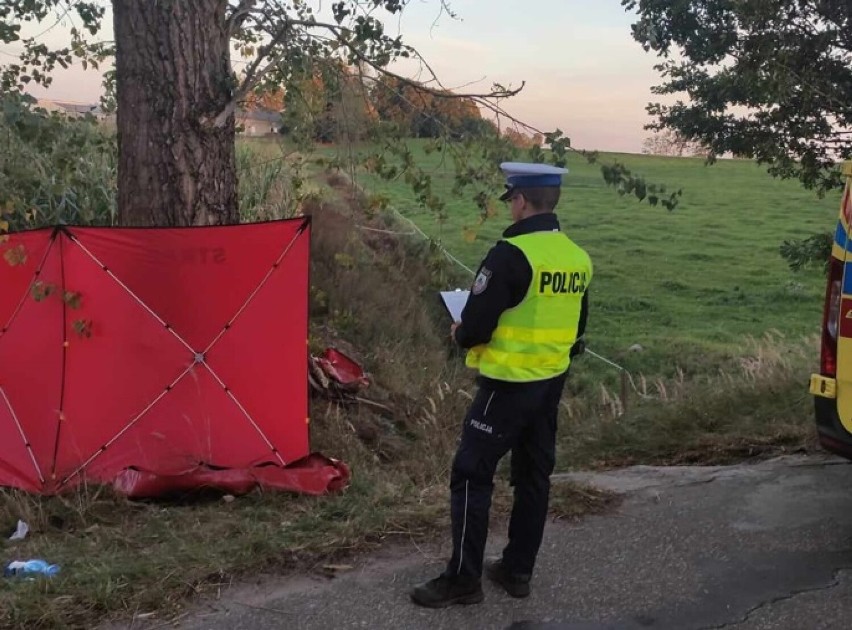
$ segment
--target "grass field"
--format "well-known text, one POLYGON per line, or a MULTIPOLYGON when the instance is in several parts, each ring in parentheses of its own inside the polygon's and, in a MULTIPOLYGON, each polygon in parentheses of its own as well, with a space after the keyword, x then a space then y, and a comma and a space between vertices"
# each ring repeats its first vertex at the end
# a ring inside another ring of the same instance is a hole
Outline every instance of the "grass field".
MULTIPOLYGON (((589 252, 595 265, 588 336, 589 347, 639 373, 674 375, 679 367, 689 375, 715 369, 721 359, 741 354, 746 337, 761 337, 768 331, 777 331, 790 340, 818 332, 825 283, 819 268, 793 273, 779 254, 779 246, 785 239, 800 238, 815 232, 833 230, 840 194, 822 199, 793 182, 774 180, 760 167, 746 161, 723 160, 709 167, 699 158, 669 158, 633 155, 602 155, 601 162, 619 160, 651 182, 684 189, 681 203, 673 212, 620 196, 605 184, 599 169, 577 155, 571 157, 558 212, 565 232, 589 252), (635 344, 643 346, 644 353, 627 352, 635 344)), ((391 204, 473 269, 508 224, 508 213, 486 221, 472 244, 464 239, 464 228, 476 224, 478 211, 472 201, 451 197, 452 167, 442 165, 440 154, 427 155, 416 142, 413 150, 448 201, 448 219, 440 224, 432 214, 415 206, 410 188, 402 181, 388 182, 366 173, 359 175, 360 184, 391 199, 391 204)))

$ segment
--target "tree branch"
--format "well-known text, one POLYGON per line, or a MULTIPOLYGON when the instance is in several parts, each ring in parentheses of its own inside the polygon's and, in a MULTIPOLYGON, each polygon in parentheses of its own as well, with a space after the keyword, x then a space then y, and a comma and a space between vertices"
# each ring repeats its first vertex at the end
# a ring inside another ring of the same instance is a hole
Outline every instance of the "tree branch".
POLYGON ((229 40, 233 37, 234 33, 240 28, 245 20, 251 13, 258 0, 240 0, 239 4, 235 7, 233 11, 226 21, 226 30, 229 40))
MULTIPOLYGON (((247 68, 245 77, 231 99, 222 110, 212 121, 214 127, 223 127, 230 116, 236 111, 236 107, 260 81, 275 65, 284 56, 286 51, 281 52, 269 61, 264 68, 257 70, 266 57, 267 51, 271 50, 282 41, 285 35, 291 29, 291 22, 286 20, 284 24, 273 38, 269 45, 260 48, 256 57, 247 68)), ((242 5, 248 2, 253 4, 254 0, 243 0, 242 5)))
MULTIPOLYGON (((366 57, 347 41, 338 35, 337 41, 345 46, 361 61, 383 75, 393 78, 416 89, 440 98, 465 98, 469 99, 506 98, 517 95, 526 86, 524 81, 516 90, 503 90, 480 94, 461 93, 456 94, 444 88, 438 89, 432 88, 386 69, 366 57)), ((434 72, 426 64, 431 74, 435 77, 434 72)), ((418 53, 418 58, 425 63, 418 53)))

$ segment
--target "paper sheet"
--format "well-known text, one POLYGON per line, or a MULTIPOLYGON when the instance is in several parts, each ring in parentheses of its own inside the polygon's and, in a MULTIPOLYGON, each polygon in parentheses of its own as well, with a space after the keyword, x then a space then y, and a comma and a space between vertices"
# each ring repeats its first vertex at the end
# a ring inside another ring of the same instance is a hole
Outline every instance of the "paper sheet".
POLYGON ((465 290, 457 289, 453 291, 441 291, 440 295, 444 305, 450 315, 454 321, 460 321, 462 312, 471 291, 465 290))

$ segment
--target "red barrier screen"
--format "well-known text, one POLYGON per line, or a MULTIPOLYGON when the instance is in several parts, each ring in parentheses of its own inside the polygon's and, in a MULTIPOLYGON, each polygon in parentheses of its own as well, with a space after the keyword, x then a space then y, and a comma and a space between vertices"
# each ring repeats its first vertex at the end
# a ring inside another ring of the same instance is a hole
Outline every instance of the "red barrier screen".
POLYGON ((307 367, 309 220, 293 220, 231 226, 135 229, 64 227, 13 234, 0 245, 0 398, 0 484, 49 495, 85 480, 112 483, 125 470, 140 470, 151 476, 174 477, 200 470, 250 470, 271 465, 286 466, 309 455, 307 367))

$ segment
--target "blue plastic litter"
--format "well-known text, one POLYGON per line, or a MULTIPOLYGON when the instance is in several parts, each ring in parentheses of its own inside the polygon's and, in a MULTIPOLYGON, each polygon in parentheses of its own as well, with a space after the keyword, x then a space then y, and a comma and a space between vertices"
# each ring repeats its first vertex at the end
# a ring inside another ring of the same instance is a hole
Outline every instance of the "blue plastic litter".
POLYGON ((9 563, 4 570, 4 577, 29 576, 43 575, 49 577, 51 577, 60 572, 60 566, 55 564, 50 564, 43 560, 39 559, 24 561, 14 561, 9 563))

